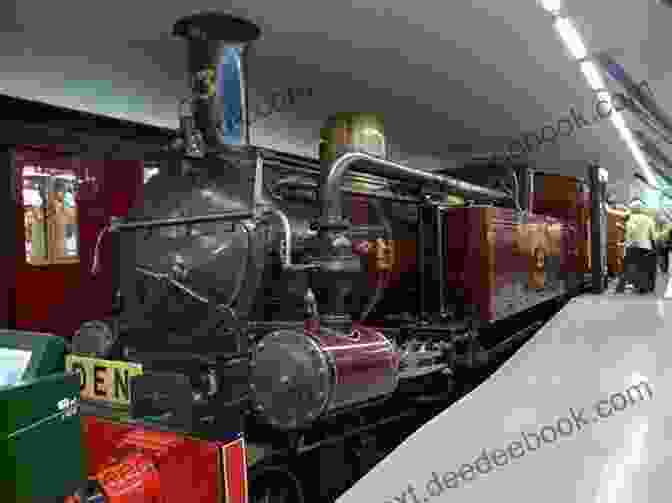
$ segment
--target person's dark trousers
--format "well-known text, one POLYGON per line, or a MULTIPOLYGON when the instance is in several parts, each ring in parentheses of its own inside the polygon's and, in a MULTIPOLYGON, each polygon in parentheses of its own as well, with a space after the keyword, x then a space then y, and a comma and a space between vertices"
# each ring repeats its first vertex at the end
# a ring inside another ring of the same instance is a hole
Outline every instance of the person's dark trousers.
POLYGON ((669 264, 668 263, 668 249, 666 244, 661 243, 657 245, 656 250, 658 259, 657 262, 659 266, 662 273, 667 273, 669 264))
POLYGON ((658 274, 658 254, 654 251, 645 255, 643 259, 645 263, 644 267, 646 271, 648 271, 646 287, 642 293, 647 293, 654 292, 656 287, 656 282, 658 274))
POLYGON ((629 247, 626 251, 624 262, 624 269, 616 288, 616 293, 623 293, 627 282, 633 283, 636 289, 641 293, 646 293, 655 290, 655 286, 657 270, 657 251, 644 248, 634 247, 629 247))
POLYGON ((662 246, 662 261, 661 259, 662 265, 661 263, 662 272, 665 274, 669 273, 669 261, 670 247, 667 243, 662 246))

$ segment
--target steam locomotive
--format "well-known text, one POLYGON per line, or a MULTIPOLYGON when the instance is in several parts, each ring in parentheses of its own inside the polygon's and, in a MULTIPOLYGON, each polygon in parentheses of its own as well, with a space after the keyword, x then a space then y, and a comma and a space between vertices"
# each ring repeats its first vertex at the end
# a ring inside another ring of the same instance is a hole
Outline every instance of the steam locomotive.
POLYGON ((251 438, 296 439, 339 416, 372 410, 391 400, 396 404, 444 395, 472 370, 496 362, 504 349, 525 339, 543 318, 540 309, 555 309, 583 289, 592 274, 605 268, 590 257, 606 257, 605 221, 601 203, 602 185, 594 172, 589 183, 569 177, 539 173, 524 165, 472 163, 451 172, 424 172, 386 159, 383 123, 374 116, 355 114, 338 116, 324 128, 320 162, 249 145, 245 119, 246 93, 243 71, 246 46, 259 32, 248 22, 207 13, 178 21, 174 31, 189 40, 192 90, 178 139, 144 187, 144 200, 126 219, 109 222, 109 242, 100 237, 99 246, 114 246, 118 279, 115 316, 110 320, 85 322, 72 340, 74 353, 142 364, 144 374, 132 380, 131 413, 137 417, 153 416, 193 432, 246 432, 251 438))

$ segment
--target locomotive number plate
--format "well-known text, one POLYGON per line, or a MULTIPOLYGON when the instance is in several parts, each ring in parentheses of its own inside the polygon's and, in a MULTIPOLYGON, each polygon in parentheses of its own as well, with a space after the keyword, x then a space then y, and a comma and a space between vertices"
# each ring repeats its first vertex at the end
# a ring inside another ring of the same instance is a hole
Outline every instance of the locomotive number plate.
POLYGON ((114 405, 128 406, 130 402, 130 378, 143 374, 142 364, 117 361, 113 361, 81 356, 71 354, 66 356, 66 370, 80 373, 80 397, 84 400, 103 402, 114 405))

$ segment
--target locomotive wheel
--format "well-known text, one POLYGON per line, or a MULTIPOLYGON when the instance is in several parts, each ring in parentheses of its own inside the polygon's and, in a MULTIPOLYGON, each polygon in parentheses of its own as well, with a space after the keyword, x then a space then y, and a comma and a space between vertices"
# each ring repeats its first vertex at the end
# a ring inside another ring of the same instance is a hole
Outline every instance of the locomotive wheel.
POLYGON ((280 467, 263 467, 256 473, 251 474, 249 503, 305 503, 302 486, 296 477, 290 472, 284 468, 280 467))

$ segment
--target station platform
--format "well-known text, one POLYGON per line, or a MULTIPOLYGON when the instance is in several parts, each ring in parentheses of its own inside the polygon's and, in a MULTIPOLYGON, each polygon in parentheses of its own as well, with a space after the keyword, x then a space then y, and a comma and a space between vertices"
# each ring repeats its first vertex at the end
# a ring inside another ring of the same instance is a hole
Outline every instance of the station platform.
POLYGON ((455 501, 466 503, 497 500, 564 502, 570 501, 619 502, 625 503, 666 501, 672 467, 670 425, 671 409, 665 394, 672 384, 669 356, 672 346, 672 305, 662 299, 670 299, 670 275, 659 273, 655 292, 614 294, 616 283, 611 281, 606 295, 584 294, 573 299, 485 382, 419 429, 351 489, 336 503, 378 502, 383 503, 436 503, 455 501))

